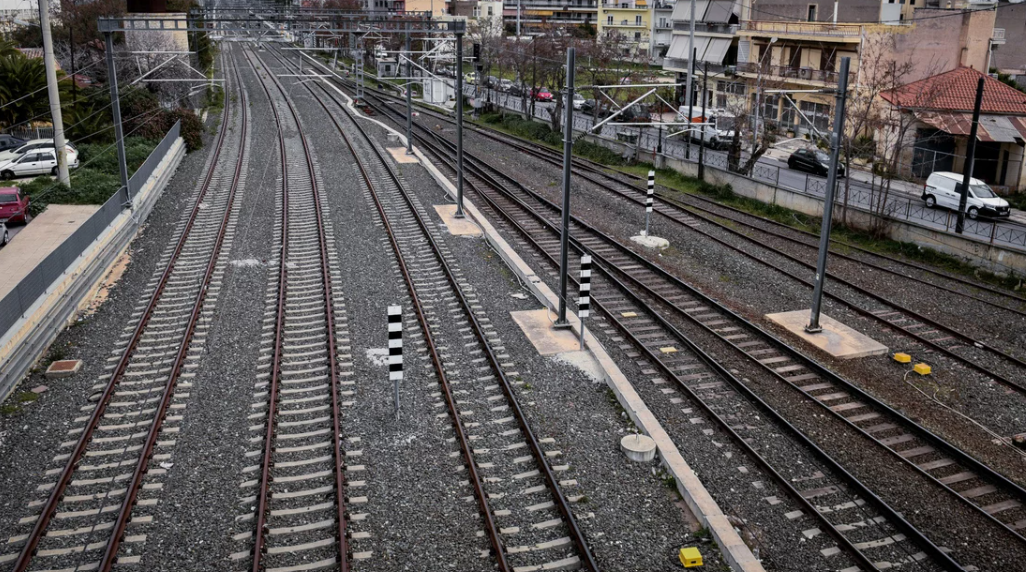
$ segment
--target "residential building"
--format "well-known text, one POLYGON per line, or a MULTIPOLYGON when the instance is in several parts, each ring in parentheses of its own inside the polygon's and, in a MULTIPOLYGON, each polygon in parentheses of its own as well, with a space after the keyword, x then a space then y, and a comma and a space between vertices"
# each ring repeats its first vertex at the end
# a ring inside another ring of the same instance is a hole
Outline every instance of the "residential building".
MULTIPOLYGON (((744 85, 732 80, 733 69, 737 62, 739 41, 738 32, 744 3, 740 0, 700 0, 695 2, 695 44, 693 49, 690 43, 690 25, 691 5, 690 0, 677 0, 671 15, 672 25, 671 41, 662 63, 664 69, 677 73, 679 83, 685 84, 689 61, 694 49, 696 81, 694 91, 699 90, 707 69, 709 75, 707 85, 707 101, 713 106, 725 107, 726 100, 733 95, 743 95, 744 85)), ((701 101, 701 95, 696 93, 695 100, 696 104, 701 101)))
POLYGON ((597 37, 599 41, 617 41, 624 57, 635 57, 647 63, 651 50, 651 19, 652 11, 647 0, 602 0, 597 12, 598 18, 597 37))
POLYGON ((984 77, 984 91, 972 175, 1005 192, 1020 191, 1026 188, 1026 174, 1023 169, 1024 151, 1026 144, 1026 95, 975 69, 962 67, 908 84, 881 94, 880 98, 895 111, 907 115, 903 123, 909 126, 907 140, 899 143, 908 150, 901 156, 902 175, 923 179, 935 171, 962 172, 967 149, 977 86, 980 77, 984 77))
MULTIPOLYGON (((445 0, 405 0, 405 9, 414 12, 430 12, 433 18, 442 18, 448 14, 448 2, 445 0)), ((374 0, 367 0, 372 3, 374 0)))
POLYGON ((544 34, 554 27, 574 27, 596 26, 599 0, 504 0, 503 21, 507 31, 515 32, 518 20, 520 21, 521 35, 532 36, 544 34))
MULTIPOLYGON (((650 56, 650 62, 655 65, 662 65, 672 39, 673 27, 672 14, 675 6, 675 2, 666 2, 657 0, 652 3, 651 27, 650 35, 651 39, 650 56)), ((678 0, 685 2, 690 0, 678 0)))
POLYGON ((997 7, 997 23, 994 32, 990 66, 1000 72, 1018 76, 1020 85, 1026 86, 1026 2, 1020 2, 1012 3, 1007 0, 1001 0, 997 7))
POLYGON ((900 71, 899 83, 912 82, 963 66, 981 70, 986 68, 995 19, 994 10, 967 10, 959 11, 919 8, 908 18, 888 24, 878 23, 888 3, 876 0, 877 16, 869 16, 869 0, 854 0, 842 3, 846 8, 839 8, 838 23, 825 22, 812 9, 818 4, 805 0, 785 3, 781 0, 775 4, 757 4, 775 17, 787 4, 807 9, 808 22, 770 20, 753 8, 752 18, 740 28, 738 75, 748 83, 752 105, 757 105, 760 118, 784 131, 824 134, 830 129, 834 97, 828 93, 808 93, 808 91, 837 87, 842 57, 851 57, 849 85, 856 87, 882 75, 880 66, 889 66, 900 71), (844 9, 849 10, 848 17, 867 18, 866 22, 844 22, 841 18, 844 9), (763 94, 766 89, 786 91, 778 94, 763 94))

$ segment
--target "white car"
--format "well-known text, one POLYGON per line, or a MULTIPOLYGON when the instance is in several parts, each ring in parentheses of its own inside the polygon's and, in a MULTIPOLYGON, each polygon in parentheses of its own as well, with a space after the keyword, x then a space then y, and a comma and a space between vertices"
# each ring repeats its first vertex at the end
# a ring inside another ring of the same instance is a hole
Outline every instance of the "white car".
MULTIPOLYGON (((927 207, 933 208, 938 206, 958 210, 960 203, 960 196, 961 184, 964 178, 962 174, 950 172, 935 172, 930 174, 924 187, 922 198, 925 202, 927 207)), ((980 216, 1009 217, 1010 213, 1009 203, 997 196, 987 184, 979 179, 971 178, 967 196, 966 213, 970 219, 976 219, 980 216)))
POLYGON ((577 92, 573 93, 573 106, 574 110, 580 110, 586 100, 583 95, 577 92))
POLYGON ((6 226, 6 220, 0 218, 0 247, 6 246, 9 242, 9 232, 6 226))
MULTIPOLYGON (((46 149, 31 150, 12 160, 0 163, 0 179, 8 180, 19 177, 49 174, 57 175, 57 161, 53 147, 46 149)), ((67 157, 69 168, 78 168, 77 152, 69 151, 67 157)))
MULTIPOLYGON (((28 141, 21 146, 0 152, 0 164, 8 162, 32 150, 45 149, 53 150, 54 146, 54 139, 36 139, 28 141)), ((75 153, 77 156, 77 149, 72 143, 66 143, 67 154, 75 153)), ((69 163, 72 161, 69 156, 69 163)))

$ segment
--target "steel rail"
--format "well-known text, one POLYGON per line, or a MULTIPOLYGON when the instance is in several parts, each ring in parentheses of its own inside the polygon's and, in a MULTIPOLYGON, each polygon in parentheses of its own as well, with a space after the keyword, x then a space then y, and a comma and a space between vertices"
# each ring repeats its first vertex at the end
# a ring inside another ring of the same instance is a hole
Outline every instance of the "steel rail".
MULTIPOLYGON (((1022 505, 1026 507, 1026 491, 1022 487, 931 431, 915 422, 827 368, 731 310, 722 304, 692 287, 654 263, 638 255, 615 239, 581 221, 576 217, 571 218, 580 228, 597 237, 658 277, 713 308, 720 314, 743 326, 766 343, 821 377, 855 394, 874 408, 902 423, 921 440, 935 446, 960 464, 979 473, 979 480, 988 480, 1004 488, 1010 495, 1022 500, 1022 505)), ((881 447, 936 485, 942 488, 991 522, 1003 528, 1021 542, 1026 540, 1019 532, 914 463, 824 403, 811 395, 768 365, 760 362, 735 343, 702 322, 632 275, 576 239, 572 239, 582 251, 587 251, 594 259, 628 278, 660 302, 673 309, 675 314, 701 327, 753 361, 757 366, 800 392, 826 411, 881 447)), ((555 212, 559 211, 559 206, 524 187, 510 177, 493 168, 488 167, 555 212)), ((492 187, 501 188, 501 183, 485 174, 482 179, 492 187)), ((528 211, 540 222, 556 231, 552 224, 535 212, 528 211)), ((480 172, 476 164, 479 160, 470 156, 471 169, 480 172)), ((531 208, 503 192, 510 200, 514 200, 523 209, 531 208)), ((434 132, 424 131, 438 140, 434 132)))
MULTIPOLYGON (((987 285, 973 282, 957 276, 953 276, 911 261, 902 260, 875 252, 851 243, 831 238, 832 243, 859 251, 865 254, 914 268, 952 281, 1021 303, 1026 302, 1026 297, 1015 295, 987 285)), ((498 134, 489 128, 472 124, 467 126, 480 135, 506 145, 519 149, 554 165, 562 166, 562 158, 552 156, 553 150, 537 143, 504 133, 498 134)), ((865 264, 891 274, 991 305, 997 308, 1024 315, 1026 312, 945 287, 868 262, 834 251, 832 255, 861 264, 865 264)), ((622 180, 606 171, 612 168, 581 157, 574 157, 573 161, 577 167, 620 184, 622 180)), ((689 195, 694 199, 743 216, 756 216, 698 195, 689 195)), ((714 216, 722 216, 706 208, 683 204, 657 191, 657 195, 670 206, 697 208, 714 216)), ((761 222, 805 235, 818 240, 818 234, 794 228, 772 220, 760 218, 761 222)), ((730 219, 741 224, 772 235, 807 246, 818 247, 783 235, 762 229, 742 220, 730 219)), ((452 123, 452 119, 420 104, 414 104, 423 108, 428 116, 452 123)), ((618 171, 617 175, 637 181, 643 181, 643 177, 618 171)), ((370 91, 381 97, 394 98, 391 94, 369 87, 370 91)), ((645 192, 640 188, 635 188, 640 192, 645 192)))
MULTIPOLYGON (((598 567, 554 474, 502 368, 467 300, 434 238, 430 233, 422 216, 416 209, 408 192, 386 159, 360 124, 352 116, 352 112, 322 85, 318 83, 323 93, 344 112, 373 151, 404 199, 436 256, 461 304, 488 359, 521 429, 550 489, 565 523, 569 529, 578 554, 589 570, 598 572, 598 567)), ((434 351, 427 323, 415 293, 412 279, 407 270, 398 245, 376 192, 349 137, 329 112, 330 116, 356 158, 383 220, 413 299, 427 340, 432 348, 432 358, 441 380, 446 375, 434 351)), ((462 433, 454 401, 447 382, 443 385, 458 434, 462 433)), ((466 445, 464 452, 469 467, 476 478, 475 464, 465 437, 460 435, 461 446, 466 445)), ((489 529, 493 544, 500 559, 505 562, 497 529, 489 529)), ((479 481, 474 481, 483 503, 485 496, 479 481)), ((319 98, 315 98, 327 112, 327 108, 319 98)), ((485 519, 491 523, 490 510, 485 519)))
MULTIPOLYGON (((860 481, 849 473, 793 425, 675 327, 656 313, 651 312, 654 320, 691 350, 704 364, 730 383, 742 395, 782 426, 803 446, 809 449, 822 462, 848 482, 866 498, 898 528, 913 538, 949 571, 962 572, 962 567, 860 481)), ((599 297, 593 295, 592 300, 616 325, 618 329, 648 355, 649 359, 658 364, 661 371, 676 382, 677 386, 708 415, 791 496, 819 521, 827 533, 863 566, 870 570, 878 570, 875 564, 846 537, 804 496, 721 417, 671 370, 661 361, 661 357, 649 348, 615 317, 615 313, 607 309, 599 297)), ((478 193, 485 201, 553 264, 558 266, 557 259, 539 244, 538 237, 524 228, 521 223, 472 182, 468 180, 471 189, 478 193)), ((502 196, 519 207, 552 232, 558 235, 558 229, 518 199, 504 191, 501 186, 495 187, 502 196)), ((633 292, 601 266, 596 267, 608 279, 642 308, 646 305, 633 292)), ((420 138, 422 142, 452 170, 454 166, 445 158, 446 154, 420 138)), ((593 251, 571 236, 571 241, 578 250, 600 259, 593 251)), ((472 158, 468 163, 477 176, 494 188, 496 184, 481 175, 472 158)))
MULTIPOLYGON (((312 155, 298 115, 286 91, 273 75, 268 74, 287 105, 301 140, 310 177, 316 215, 322 277, 325 297, 325 307, 333 420, 333 442, 338 552, 337 558, 341 572, 349 571, 345 508, 345 479, 342 454, 340 411, 338 397, 338 365, 335 333, 333 300, 323 216, 312 155)), ((265 448, 261 471, 262 477, 258 501, 252 571, 260 572, 265 541, 264 537, 274 449, 273 442, 276 412, 287 290, 288 218, 288 174, 285 138, 279 113, 266 83, 260 80, 275 116, 281 153, 283 180, 282 248, 280 266, 278 306, 276 320, 275 341, 270 388, 268 418, 265 440, 265 448)), ((259 78, 260 72, 253 66, 254 72, 259 78)), ((245 54, 248 61, 252 64, 249 54, 245 54)))
MULTIPOLYGON (((1018 383, 968 358, 963 357, 946 347, 883 317, 895 313, 903 314, 921 323, 942 331, 966 345, 989 352, 1026 371, 1026 362, 1006 352, 977 340, 952 328, 905 307, 867 289, 830 273, 831 281, 841 284, 880 303, 898 309, 893 312, 874 313, 832 292, 823 292, 826 296, 851 308, 855 311, 888 327, 897 328, 910 337, 950 358, 992 378, 997 382, 1021 394, 1026 395, 1026 385, 1018 383)), ((693 212, 682 205, 663 200, 667 205, 710 224, 732 235, 757 245, 809 269, 814 269, 814 266, 778 249, 753 240, 752 238, 709 217, 693 212)), ((689 229, 749 258, 810 287, 812 282, 748 252, 717 237, 704 230, 684 225, 689 229)), ((637 204, 643 204, 643 199, 610 186, 578 171, 582 177, 603 189, 637 204)), ((555 165, 555 159, 541 157, 536 153, 490 134, 485 135, 490 138, 531 153, 555 165)), ((594 169, 590 171, 624 184, 610 175, 594 169)), ((1020 311, 981 300, 1002 309, 1016 313, 1020 311)), ((948 289, 953 294, 978 299, 956 291, 948 289)), ((661 213, 677 223, 682 223, 666 213, 661 213)), ((646 192, 636 187, 630 187, 639 193, 646 192)), ((911 280, 917 280, 898 273, 898 275, 911 280)))
MULTIPOLYGON (((227 126, 230 107, 226 101, 218 137, 211 161, 200 190, 183 230, 135 329, 118 362, 97 404, 37 519, 13 568, 13 572, 23 572, 27 569, 64 493, 100 422, 160 299, 197 218, 216 169, 228 130, 227 126)), ((171 374, 168 379, 160 405, 154 416, 140 460, 133 474, 132 482, 120 509, 115 530, 107 544, 100 568, 100 572, 108 572, 113 563, 127 519, 133 507, 135 495, 148 464, 148 460, 173 393, 179 372, 207 292, 212 268, 217 260, 231 210, 239 172, 237 167, 233 184, 232 197, 227 206, 216 243, 190 318, 190 324, 186 331, 171 374)), ((244 138, 240 143, 240 159, 244 149, 244 138)), ((246 109, 243 105, 242 112, 245 118, 246 109)))

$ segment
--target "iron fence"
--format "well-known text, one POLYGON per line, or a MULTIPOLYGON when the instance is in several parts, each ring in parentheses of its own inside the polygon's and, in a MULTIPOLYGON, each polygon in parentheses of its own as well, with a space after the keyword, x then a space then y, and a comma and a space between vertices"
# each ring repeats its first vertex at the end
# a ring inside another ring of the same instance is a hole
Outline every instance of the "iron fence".
POLYGON ((24 140, 41 139, 49 139, 54 137, 54 131, 52 127, 31 127, 29 128, 20 128, 7 131, 8 132, 5 133, 24 140))
MULTIPOLYGON (((125 205, 125 196, 119 191, 110 198, 77 229, 23 278, 0 302, 0 337, 4 336, 47 290, 96 239, 120 213, 125 205)), ((129 188, 138 191, 150 177, 159 163, 163 160, 180 133, 180 122, 177 122, 129 180, 129 188)), ((19 242, 15 240, 5 248, 18 248, 19 242)))

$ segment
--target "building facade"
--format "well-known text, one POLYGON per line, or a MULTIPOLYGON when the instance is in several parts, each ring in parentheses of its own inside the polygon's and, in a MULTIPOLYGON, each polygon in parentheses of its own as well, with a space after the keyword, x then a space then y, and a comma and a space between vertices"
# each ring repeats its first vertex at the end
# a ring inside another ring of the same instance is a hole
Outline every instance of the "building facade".
MULTIPOLYGON (((695 43, 693 48, 690 42, 690 27, 691 5, 690 0, 678 0, 671 15, 671 38, 662 62, 663 69, 676 72, 679 83, 685 83, 689 62, 694 53, 696 80, 694 84, 695 101, 696 105, 702 100, 699 90, 702 84, 706 85, 706 100, 713 107, 725 107, 728 99, 739 95, 743 96, 744 84, 736 81, 731 77, 738 60, 739 30, 744 3, 740 0, 701 0, 695 2, 695 43)), ((680 103, 688 103, 686 96, 680 103)))
POLYGON ((515 34, 519 21, 520 35, 529 36, 541 35, 556 27, 596 27, 599 0, 503 0, 503 20, 507 33, 515 34))
POLYGON ((651 21, 652 9, 646 0, 603 0, 598 9, 597 37, 599 41, 615 41, 624 57, 633 57, 647 62, 651 53, 651 44, 652 32, 651 21))

